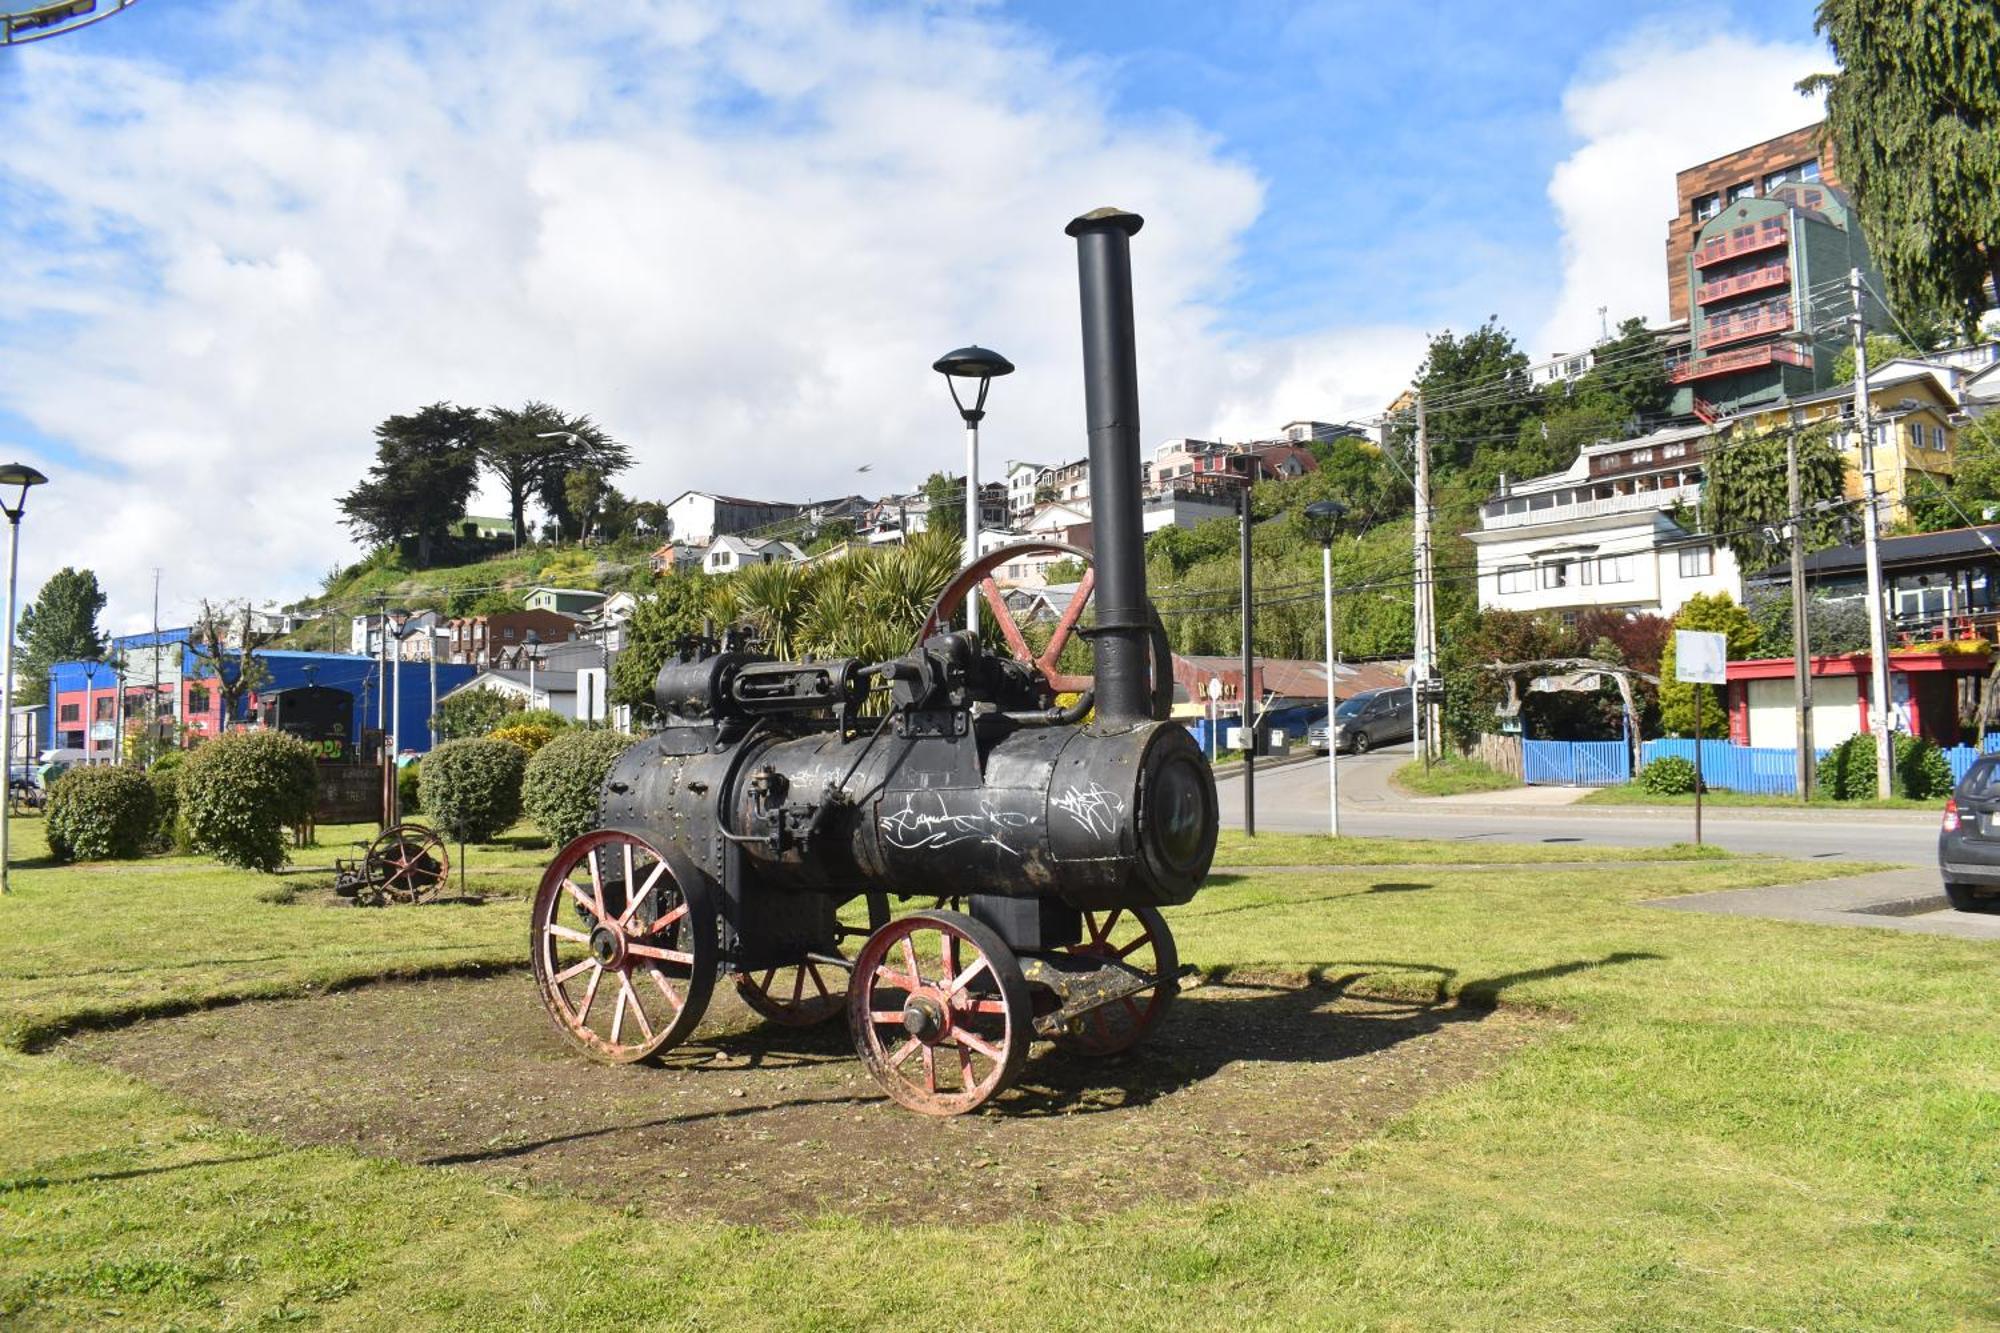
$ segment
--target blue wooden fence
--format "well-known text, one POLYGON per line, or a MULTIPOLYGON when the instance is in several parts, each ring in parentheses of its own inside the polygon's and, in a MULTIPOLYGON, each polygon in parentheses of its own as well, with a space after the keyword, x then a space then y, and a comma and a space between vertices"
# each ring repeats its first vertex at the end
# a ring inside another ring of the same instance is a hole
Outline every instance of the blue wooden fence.
MULTIPOLYGON (((1703 778, 1708 788, 1774 795, 1795 795, 1794 747, 1746 747, 1720 739, 1700 741, 1703 778)), ((1674 756, 1694 761, 1696 742, 1690 738, 1663 738, 1642 743, 1641 767, 1659 757, 1674 756)), ((1943 749, 1955 782, 1963 777, 1981 753, 1970 746, 1962 745, 1943 749)), ((1984 749, 1989 752, 2000 750, 2000 733, 1988 733, 1984 749)), ((1822 758, 1828 751, 1822 747, 1815 752, 1822 758)))
POLYGON ((1630 747, 1625 741, 1588 742, 1526 739, 1522 744, 1524 782, 1533 785, 1609 786, 1631 781, 1630 747))

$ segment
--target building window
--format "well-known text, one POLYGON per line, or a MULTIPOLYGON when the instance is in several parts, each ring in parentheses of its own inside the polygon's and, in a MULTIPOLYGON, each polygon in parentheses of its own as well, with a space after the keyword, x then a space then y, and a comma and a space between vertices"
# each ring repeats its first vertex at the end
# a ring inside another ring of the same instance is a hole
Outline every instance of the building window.
POLYGON ((1636 561, 1634 556, 1628 555, 1600 557, 1597 562, 1597 576, 1600 585, 1631 583, 1636 579, 1636 561))
POLYGON ((1534 586, 1533 566, 1521 565, 1502 568, 1498 575, 1498 591, 1502 594, 1514 594, 1530 592, 1534 586))
POLYGON ((1924 428, 1921 423, 1909 423, 1907 428, 1910 438, 1912 448, 1920 450, 1924 448, 1924 428))
POLYGON ((60 704, 59 721, 64 722, 73 722, 81 720, 81 705, 73 703, 60 704))
POLYGON ((1688 447, 1684 444, 1670 444, 1662 447, 1661 454, 1663 459, 1679 458, 1685 456, 1688 447))
POLYGON ((1934 451, 1943 452, 1947 449, 1944 428, 1936 425, 1932 430, 1932 443, 1934 451))
POLYGON ((1742 199, 1755 197, 1756 193, 1755 181, 1745 181, 1729 187, 1726 197, 1726 203, 1735 203, 1742 199))
POLYGON ((115 696, 105 696, 94 699, 96 720, 112 720, 115 716, 115 710, 116 700, 115 696))
POLYGON ((1714 192, 1695 197, 1692 203, 1692 215, 1696 223, 1704 222, 1713 217, 1720 211, 1721 205, 1720 196, 1714 192))
POLYGON ((1653 462, 1653 451, 1649 448, 1632 451, 1628 457, 1628 461, 1634 464, 1653 462))
POLYGON ((1570 565, 1568 561, 1556 561, 1540 565, 1541 587, 1545 589, 1559 589, 1569 585, 1570 565))
POLYGON ((197 685, 189 687, 187 706, 190 713, 205 713, 210 707, 209 691, 204 687, 197 685))
POLYGON ((1685 578, 1705 577, 1713 574, 1713 548, 1706 544, 1684 547, 1678 555, 1680 577, 1685 578))

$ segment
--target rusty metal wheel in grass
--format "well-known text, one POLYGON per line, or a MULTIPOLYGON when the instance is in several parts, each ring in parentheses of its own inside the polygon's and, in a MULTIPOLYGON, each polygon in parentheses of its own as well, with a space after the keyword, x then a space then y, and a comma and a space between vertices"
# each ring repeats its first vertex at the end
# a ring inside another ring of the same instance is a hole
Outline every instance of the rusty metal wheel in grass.
POLYGON ((866 927, 837 923, 824 958, 804 958, 797 964, 736 972, 734 981, 745 1004, 762 1017, 783 1026, 802 1028, 816 1026, 838 1017, 845 1006, 850 967, 827 960, 833 957, 851 958, 846 942, 858 938, 863 940, 890 920, 887 894, 871 893, 864 896, 869 920, 866 927))
POLYGON ((697 1027, 711 996, 719 954, 713 902, 706 883, 694 875, 678 876, 658 848, 640 833, 612 828, 587 834, 564 847, 543 875, 531 915, 531 956, 536 979, 549 1014, 567 1040, 595 1058, 622 1063, 639 1061, 684 1041, 697 1027))
POLYGON ((370 844, 365 857, 366 895, 373 902, 415 903, 432 894, 449 882, 450 856, 444 839, 434 830, 417 824, 399 824, 384 831, 370 844))
POLYGON ((1079 1015, 1066 1031, 1053 1037, 1058 1046, 1092 1056, 1108 1056, 1131 1049, 1157 1025, 1177 992, 1178 956, 1172 934, 1160 912, 1149 906, 1083 912, 1083 938, 1064 952, 1103 961, 1156 979, 1150 988, 1079 1015))
POLYGON ((871 1076, 899 1105, 927 1115, 957 1115, 976 1109, 1006 1088, 1022 1070, 1033 1036, 1030 996, 1017 959, 997 933, 969 916, 947 911, 923 911, 895 920, 873 933, 859 952, 848 993, 848 1016, 857 1051, 871 1076))

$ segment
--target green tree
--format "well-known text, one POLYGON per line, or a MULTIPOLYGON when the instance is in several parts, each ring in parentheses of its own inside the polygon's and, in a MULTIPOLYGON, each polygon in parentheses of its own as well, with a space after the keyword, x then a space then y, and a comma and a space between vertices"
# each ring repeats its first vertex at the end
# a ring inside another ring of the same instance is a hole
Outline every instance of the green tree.
MULTIPOLYGON (((1899 336, 1882 334, 1870 334, 1866 339, 1868 360, 1870 367, 1878 367, 1889 360, 1918 356, 1923 351, 1899 336)), ((1855 377, 1856 359, 1853 347, 1851 343, 1842 345, 1834 357, 1831 372, 1834 384, 1851 384, 1855 377)))
POLYGON ((1577 386, 1582 394, 1602 394, 1626 413, 1641 417, 1661 413, 1668 407, 1673 391, 1658 340, 1641 317, 1621 320, 1616 336, 1594 348, 1593 365, 1577 386))
MULTIPOLYGON (((1761 569, 1779 558, 1780 549, 1766 538, 1763 528, 1783 525, 1789 512, 1785 429, 1725 441, 1708 455, 1702 505, 1704 523, 1747 569, 1761 569)), ((1797 447, 1807 546, 1814 550, 1839 541, 1846 468, 1827 426, 1797 428, 1797 447), (1815 508, 1824 503, 1835 507, 1815 508)))
POLYGON ((460 739, 487 735, 523 710, 523 703, 517 698, 484 687, 477 689, 458 691, 441 700, 431 722, 431 728, 438 737, 445 739, 460 739))
POLYGON ((630 707, 639 718, 658 717, 654 701, 654 683, 663 665, 672 657, 681 642, 699 636, 710 613, 710 577, 694 571, 678 571, 661 578, 650 593, 639 598, 627 626, 627 646, 614 661, 610 697, 612 703, 630 707))
POLYGON ((489 427, 480 412, 439 401, 410 415, 389 417, 376 428, 377 455, 368 477, 339 501, 347 525, 366 541, 393 545, 414 537, 418 567, 428 567, 433 542, 449 533, 451 524, 462 515, 477 481, 479 450, 489 427))
POLYGON ((1959 429, 1953 456, 1954 474, 1947 488, 1940 489, 1926 474, 1905 500, 1916 528, 1930 531, 1987 522, 2000 514, 2000 413, 1977 417, 1959 429))
MULTIPOLYGON (((1466 474, 1473 489, 1485 489, 1505 468, 1496 456, 1518 437, 1523 420, 1534 414, 1536 401, 1527 374, 1529 360, 1495 316, 1462 338, 1448 331, 1433 338, 1416 378, 1425 402, 1428 439, 1435 465, 1466 474), (1498 443, 1500 451, 1484 448, 1498 443)), ((1401 438, 1414 441, 1414 421, 1405 426, 1401 438)))
MULTIPOLYGON (((1660 723, 1666 733, 1678 736, 1694 736, 1695 691, 1706 691, 1702 709, 1702 734, 1711 737, 1728 735, 1728 721, 1722 687, 1685 683, 1675 679, 1677 662, 1674 636, 1668 635, 1660 662, 1660 723)), ((1760 646, 1759 629, 1751 614, 1725 593, 1696 595, 1685 602, 1673 618, 1673 629, 1724 633, 1730 661, 1754 656, 1760 646)))
POLYGON ((943 471, 930 473, 923 485, 922 492, 928 505, 927 528, 963 531, 964 485, 962 477, 943 471), (946 516, 957 515, 955 522, 946 516))
POLYGON ((101 659, 105 654, 105 641, 96 622, 107 600, 93 571, 65 566, 44 582, 33 603, 21 612, 17 628, 22 651, 15 670, 20 686, 14 702, 24 707, 47 702, 47 673, 57 662, 101 659))
POLYGON ((1899 309, 1951 309, 1969 334, 1987 308, 1985 288, 2000 285, 2000 76, 2000 10, 1989 0, 1927 0, 1909 5, 1871 0, 1821 0, 1814 26, 1828 41, 1841 69, 1802 80, 1800 91, 1826 93, 1827 130, 1843 180, 1851 190, 1874 258, 1899 309))
POLYGON ((565 478, 563 492, 570 516, 575 525, 575 536, 586 539, 593 535, 607 498, 612 492, 602 471, 592 467, 580 467, 571 470, 565 478))

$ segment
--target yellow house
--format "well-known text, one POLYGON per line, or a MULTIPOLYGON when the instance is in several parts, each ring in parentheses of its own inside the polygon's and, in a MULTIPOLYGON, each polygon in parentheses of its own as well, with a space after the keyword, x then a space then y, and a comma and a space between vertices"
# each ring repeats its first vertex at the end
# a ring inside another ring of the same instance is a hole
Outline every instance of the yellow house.
MULTIPOLYGON (((1924 363, 1898 360, 1871 371, 1869 388, 1878 486, 1889 522, 1907 518, 1906 501, 1940 493, 1953 476, 1958 424, 1964 417, 1942 372, 1924 363)), ((1776 402, 1733 418, 1733 423, 1760 432, 1831 421, 1838 423, 1834 438, 1846 464, 1846 494, 1859 499, 1864 489, 1857 435, 1852 426, 1854 394, 1852 384, 1776 402)))

